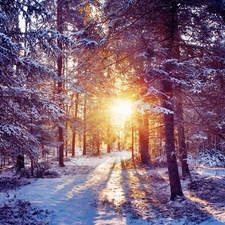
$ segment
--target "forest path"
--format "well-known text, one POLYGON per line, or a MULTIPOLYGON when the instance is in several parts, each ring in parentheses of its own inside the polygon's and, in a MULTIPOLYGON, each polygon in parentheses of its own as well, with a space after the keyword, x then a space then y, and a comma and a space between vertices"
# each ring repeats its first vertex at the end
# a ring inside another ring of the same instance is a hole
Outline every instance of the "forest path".
MULTIPOLYGON (((188 186, 186 182, 181 180, 184 193, 186 197, 185 201, 177 201, 173 202, 169 201, 170 191, 168 180, 168 175, 166 167, 149 168, 142 165, 136 164, 134 167, 131 160, 125 161, 131 158, 131 152, 125 151, 114 152, 96 157, 88 157, 78 156, 70 160, 65 162, 66 166, 62 168, 58 167, 58 163, 53 161, 53 170, 62 173, 61 178, 32 179, 29 185, 20 187, 17 191, 13 190, 8 192, 9 196, 7 198, 12 200, 19 199, 30 202, 32 206, 37 206, 34 211, 27 213, 21 205, 16 206, 30 217, 33 215, 40 219, 49 221, 49 225, 128 225, 132 224, 141 225, 148 225, 152 224, 163 225, 182 225, 186 224, 195 225, 220 225, 225 224, 225 206, 224 202, 225 190, 225 175, 205 177, 205 170, 202 175, 195 173, 195 181, 193 189, 187 189, 188 186), (43 209, 45 213, 39 213, 43 209)), ((22 224, 35 224, 33 223, 19 223, 22 224)), ((38 223, 38 225, 43 225, 46 223, 38 223)), ((13 211, 9 208, 12 215, 13 211)))
POLYGON ((104 205, 104 200, 107 199, 107 195, 110 194, 110 198, 122 202, 125 195, 121 185, 122 179, 122 174, 121 161, 130 158, 130 154, 125 154, 121 153, 108 157, 98 165, 90 172, 86 174, 69 175, 58 178, 50 179, 37 179, 29 185, 24 187, 17 191, 16 197, 20 199, 24 199, 41 207, 47 210, 54 211, 50 214, 51 220, 49 225, 76 225, 80 224, 85 225, 85 224, 89 225, 94 224, 99 225, 104 224, 127 224, 126 217, 104 205))

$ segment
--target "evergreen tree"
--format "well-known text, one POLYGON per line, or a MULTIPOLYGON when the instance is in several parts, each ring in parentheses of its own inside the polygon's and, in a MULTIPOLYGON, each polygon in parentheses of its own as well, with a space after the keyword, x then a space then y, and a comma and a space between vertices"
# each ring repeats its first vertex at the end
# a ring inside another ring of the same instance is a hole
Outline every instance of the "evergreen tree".
POLYGON ((45 41, 60 38, 56 32, 52 30, 44 31, 39 29, 35 30, 35 25, 34 20, 37 19, 40 25, 50 18, 41 1, 2 1, 0 4, 1 13, 0 42, 1 47, 0 58, 1 65, 0 74, 1 117, 0 122, 1 148, 7 155, 11 156, 26 155, 31 159, 36 161, 43 145, 50 144, 54 126, 52 126, 51 121, 58 122, 58 117, 63 115, 64 113, 53 100, 53 95, 50 94, 47 86, 42 84, 49 84, 57 79, 57 75, 45 65, 37 61, 38 50, 43 49, 46 54, 55 50, 53 41, 47 45, 45 41), (26 22, 22 27, 21 22, 26 22))

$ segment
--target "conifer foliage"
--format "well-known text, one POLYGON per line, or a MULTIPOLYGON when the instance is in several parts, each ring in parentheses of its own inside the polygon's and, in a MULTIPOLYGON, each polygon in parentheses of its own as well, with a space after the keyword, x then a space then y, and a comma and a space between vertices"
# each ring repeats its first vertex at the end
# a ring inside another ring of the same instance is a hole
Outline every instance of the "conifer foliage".
MULTIPOLYGON (((48 18, 48 14, 40 1, 5 1, 0 1, 0 18, 1 22, 0 31, 0 117, 0 148, 1 154, 12 156, 25 155, 32 159, 37 159, 41 145, 47 144, 51 139, 49 133, 49 121, 53 120, 57 120, 58 114, 63 114, 63 111, 51 100, 52 96, 43 85, 52 82, 56 77, 55 73, 43 64, 35 60, 35 54, 34 49, 30 48, 26 43, 31 42, 31 38, 35 36, 40 37, 37 32, 29 30, 23 26, 32 23, 32 20, 39 19, 43 21, 48 18), (24 25, 20 24, 24 20, 24 25)), ((38 38, 32 40, 33 44, 38 43, 38 38)))
POLYGON ((60 166, 64 166, 64 155, 75 157, 76 148, 80 148, 84 155, 91 153, 100 154, 102 146, 106 145, 109 153, 113 147, 132 149, 133 162, 139 153, 142 162, 153 166, 158 156, 167 158, 168 173, 170 182, 172 200, 183 195, 178 167, 177 158, 180 158, 183 178, 191 178, 187 159, 190 152, 198 153, 207 149, 213 149, 225 153, 225 136, 224 95, 225 91, 224 34, 225 25, 224 12, 224 1, 195 0, 142 0, 68 1, 64 0, 50 1, 28 0, 0 0, 0 153, 11 157, 26 156, 32 161, 36 161, 43 147, 54 143, 58 153, 60 166), (113 100, 122 100, 125 98, 132 101, 132 111, 123 123, 118 123, 118 114, 111 115, 113 100))

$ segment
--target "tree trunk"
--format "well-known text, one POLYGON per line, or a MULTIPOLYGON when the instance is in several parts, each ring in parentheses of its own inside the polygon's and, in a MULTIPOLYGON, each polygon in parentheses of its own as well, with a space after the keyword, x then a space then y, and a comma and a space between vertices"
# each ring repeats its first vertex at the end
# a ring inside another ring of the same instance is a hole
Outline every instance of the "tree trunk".
POLYGON ((174 199, 178 196, 182 196, 183 194, 180 182, 178 168, 175 150, 174 129, 174 122, 173 105, 172 101, 173 93, 172 84, 168 79, 167 81, 166 78, 163 81, 163 87, 164 99, 163 104, 164 108, 172 112, 170 113, 165 113, 164 115, 165 135, 165 144, 167 159, 168 170, 169 176, 170 185, 171 193, 171 200, 176 200, 174 199))
POLYGON ((86 112, 87 108, 86 110, 87 105, 87 101, 86 96, 84 100, 84 104, 83 119, 83 130, 84 128, 83 135, 83 155, 86 155, 87 153, 86 137, 87 133, 86 130, 86 112))
MULTIPOLYGON (((63 128, 61 124, 58 128, 58 140, 60 144, 59 149, 59 166, 65 166, 64 163, 64 147, 63 128)), ((62 11, 62 7, 61 0, 57 0, 57 31, 58 29, 59 33, 63 33, 63 26, 62 11)), ((63 61, 62 54, 60 53, 57 59, 58 76, 61 77, 62 75, 62 69, 63 61)), ((60 98, 63 90, 63 85, 62 81, 59 80, 58 83, 58 94, 60 98)), ((60 40, 58 40, 57 43, 58 47, 62 50, 62 44, 60 40)), ((60 104, 61 108, 63 104, 62 102, 62 99, 60 99, 60 104)), ((63 122, 63 118, 60 118, 61 123, 63 122)))
POLYGON ((112 142, 111 139, 112 141, 111 134, 111 129, 109 119, 107 122, 107 153, 110 153, 111 151, 111 146, 112 142))
POLYGON ((97 146, 97 155, 100 155, 100 138, 98 134, 97 139, 96 143, 97 141, 96 145, 97 144, 96 148, 97 146))
POLYGON ((187 161, 187 150, 185 142, 184 122, 183 113, 182 94, 182 89, 181 85, 178 85, 176 88, 177 101, 176 106, 177 127, 178 135, 178 139, 179 155, 181 163, 182 169, 182 175, 183 179, 187 178, 191 178, 191 176, 189 168, 187 161))
POLYGON ((109 142, 107 145, 107 153, 110 153, 111 151, 111 144, 109 142))
POLYGON ((134 119, 132 114, 132 122, 131 120, 132 125, 132 129, 131 133, 132 131, 131 137, 132 141, 131 139, 132 143, 131 149, 132 153, 132 161, 134 164, 134 143, 135 145, 134 140, 134 119))
MULTIPOLYGON (((75 153, 76 141, 76 124, 73 130, 72 139, 72 157, 75 157, 75 153)), ((76 93, 75 108, 74 118, 75 122, 77 121, 78 109, 79 97, 79 93, 76 93)))
MULTIPOLYGON (((171 112, 164 113, 165 138, 165 143, 167 159, 167 163, 170 183, 171 195, 170 199, 175 200, 177 196, 183 196, 179 175, 176 155, 175 148, 174 127, 174 123, 173 98, 173 86, 170 77, 172 74, 172 68, 169 62, 165 62, 165 69, 169 76, 165 76, 162 81, 163 97, 163 104, 164 108, 169 110, 171 112)), ((179 42, 178 23, 177 14, 177 10, 179 6, 176 1, 169 1, 170 5, 168 13, 168 19, 166 23, 165 22, 167 32, 166 35, 167 35, 165 39, 166 41, 165 47, 169 48, 167 59, 175 59, 173 58, 179 59, 180 55, 179 46, 174 43, 179 42)))
POLYGON ((24 156, 22 155, 18 155, 17 157, 17 161, 16 165, 18 169, 19 170, 25 167, 24 156))
POLYGON ((34 176, 34 161, 35 160, 31 159, 31 176, 34 176))
POLYGON ((149 124, 148 117, 147 113, 143 113, 145 114, 140 116, 143 118, 141 118, 139 126, 139 132, 140 144, 141 162, 144 164, 150 164, 150 156, 148 151, 149 149, 149 124))

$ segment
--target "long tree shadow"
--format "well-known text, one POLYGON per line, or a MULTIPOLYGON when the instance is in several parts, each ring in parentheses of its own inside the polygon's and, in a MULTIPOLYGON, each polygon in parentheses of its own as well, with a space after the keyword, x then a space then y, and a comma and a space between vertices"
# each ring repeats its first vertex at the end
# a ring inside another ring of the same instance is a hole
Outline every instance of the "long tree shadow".
POLYGON ((170 195, 169 184, 168 179, 164 177, 166 177, 166 168, 154 168, 143 166, 139 164, 133 166, 131 162, 127 161, 128 162, 121 162, 122 167, 123 171, 123 186, 126 191, 126 197, 127 201, 122 204, 121 208, 125 211, 131 213, 132 217, 137 219, 140 218, 154 224, 155 223, 160 224, 159 218, 161 218, 161 224, 165 220, 186 220, 193 223, 198 224, 209 219, 213 217, 211 213, 203 209, 201 203, 197 203, 187 198, 178 200, 173 202, 169 200, 170 195))
MULTIPOLYGON (((66 176, 59 178, 52 179, 51 182, 52 186, 49 186, 48 181, 50 179, 38 180, 32 184, 32 188, 27 187, 27 196, 21 196, 29 198, 32 197, 32 202, 38 204, 36 205, 42 204, 40 205, 46 204, 47 209, 53 212, 52 218, 53 218, 50 224, 54 225, 59 224, 85 224, 89 225, 94 224, 95 220, 101 219, 99 212, 97 207, 95 207, 95 203, 98 199, 99 191, 107 185, 114 170, 116 163, 114 162, 106 162, 94 168, 86 174, 78 175, 66 176)), ((21 195, 18 191, 17 196, 21 195)))
MULTIPOLYGON (((143 167, 138 169, 136 165, 134 165, 130 162, 122 162, 123 173, 124 183, 124 188, 128 189, 126 194, 128 201, 124 203, 123 207, 126 211, 130 212, 133 218, 136 219, 141 218, 150 222, 154 222, 157 217, 158 212, 161 212, 165 210, 164 204, 160 204, 160 202, 156 195, 158 193, 152 184, 153 174, 149 174, 148 171, 150 168, 143 167)), ((159 176, 155 176, 154 181, 158 183, 165 181, 159 176)), ((161 194, 161 200, 165 202, 165 198, 162 198, 161 194)))
MULTIPOLYGON (((79 203, 84 205, 79 214, 73 216, 71 220, 81 221, 81 224, 94 224, 93 221, 96 220, 110 219, 105 211, 110 210, 121 215, 122 218, 128 214, 131 219, 140 219, 148 221, 151 224, 164 224, 165 221, 172 220, 181 220, 185 218, 186 223, 191 222, 195 224, 198 224, 209 219, 212 215, 209 211, 205 210, 206 201, 203 201, 204 196, 199 195, 202 192, 197 193, 196 199, 190 198, 183 201, 178 201, 172 202, 169 200, 170 194, 168 178, 166 173, 167 169, 165 168, 155 168, 143 166, 140 164, 133 165, 132 161, 123 161, 119 162, 112 162, 107 166, 104 164, 92 171, 83 179, 81 179, 80 183, 70 180, 58 189, 56 194, 67 197, 60 201, 62 205, 62 211, 69 199, 74 199, 74 205, 68 205, 72 208, 67 213, 68 217, 72 212, 73 207, 79 207, 79 203), (88 205, 96 208, 90 216, 89 219, 84 219, 89 210, 88 205), (92 199, 88 199, 91 195, 92 199), (75 187, 71 186, 72 183, 75 187)), ((127 224, 126 219, 120 224, 127 224)), ((193 188, 193 196, 196 191, 193 188)))

